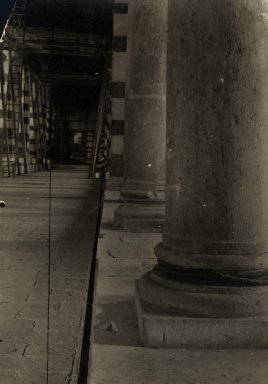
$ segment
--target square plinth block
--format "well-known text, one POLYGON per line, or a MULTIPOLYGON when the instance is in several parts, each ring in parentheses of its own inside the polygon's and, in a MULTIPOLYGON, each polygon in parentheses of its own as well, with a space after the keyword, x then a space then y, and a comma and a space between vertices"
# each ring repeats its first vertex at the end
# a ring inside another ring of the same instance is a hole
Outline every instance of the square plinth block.
POLYGON ((174 348, 205 348, 228 349, 268 349, 268 318, 203 318, 183 317, 183 315, 173 315, 161 313, 143 302, 136 282, 135 293, 135 301, 141 339, 145 347, 174 348))

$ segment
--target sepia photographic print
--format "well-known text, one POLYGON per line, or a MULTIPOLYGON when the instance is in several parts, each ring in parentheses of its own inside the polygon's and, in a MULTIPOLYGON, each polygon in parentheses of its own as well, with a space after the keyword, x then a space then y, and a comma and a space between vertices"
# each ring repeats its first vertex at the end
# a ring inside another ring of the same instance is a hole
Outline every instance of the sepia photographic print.
POLYGON ((268 384, 268 0, 0 0, 0 384, 268 384))

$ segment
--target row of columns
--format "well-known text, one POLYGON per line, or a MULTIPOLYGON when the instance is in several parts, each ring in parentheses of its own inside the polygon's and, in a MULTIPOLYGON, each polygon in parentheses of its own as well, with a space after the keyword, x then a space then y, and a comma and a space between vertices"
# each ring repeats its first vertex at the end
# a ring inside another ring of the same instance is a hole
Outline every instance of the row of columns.
POLYGON ((125 203, 116 211, 115 224, 120 229, 143 231, 160 230, 164 219, 163 242, 155 247, 158 263, 153 269, 136 282, 136 303, 141 334, 144 344, 154 346, 184 346, 249 347, 267 348, 268 282, 268 98, 268 6, 265 0, 210 1, 178 0, 131 0, 130 5, 128 81, 127 92, 124 180, 121 195, 125 203), (166 181, 164 193, 164 174, 166 181), (166 212, 164 217, 164 199, 166 212))

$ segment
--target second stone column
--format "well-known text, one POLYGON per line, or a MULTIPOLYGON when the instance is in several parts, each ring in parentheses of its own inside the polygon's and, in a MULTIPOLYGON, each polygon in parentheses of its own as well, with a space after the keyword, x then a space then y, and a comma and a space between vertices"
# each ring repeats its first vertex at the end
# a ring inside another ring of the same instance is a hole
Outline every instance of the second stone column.
POLYGON ((165 138, 166 116, 166 80, 167 0, 131 0, 129 6, 129 48, 126 105, 126 121, 124 167, 124 181, 120 196, 124 202, 115 213, 115 227, 119 229, 144 232, 150 232, 161 231, 163 226, 165 193, 164 179, 165 169, 165 138))

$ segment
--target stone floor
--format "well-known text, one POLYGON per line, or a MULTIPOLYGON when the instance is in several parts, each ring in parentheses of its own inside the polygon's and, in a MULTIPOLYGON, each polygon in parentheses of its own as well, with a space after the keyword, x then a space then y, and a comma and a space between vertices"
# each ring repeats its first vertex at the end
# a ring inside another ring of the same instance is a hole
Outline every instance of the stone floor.
POLYGON ((115 192, 106 191, 106 200, 104 207, 101 229, 101 238, 98 244, 98 267, 97 290, 95 300, 92 357, 89 369, 91 373, 87 384, 268 384, 268 351, 244 350, 181 349, 164 349, 144 348, 140 341, 134 301, 134 280, 148 270, 156 261, 153 250, 154 246, 161 240, 161 234, 142 234, 117 231, 113 229, 113 219, 114 211, 120 204, 115 198, 115 192))
MULTIPOLYGON (((48 273, 49 203, 49 173, 45 172, 11 179, 0 179, 0 200, 5 200, 7 207, 0 210, 0 384, 46 384, 47 295, 48 273)), ((76 383, 79 364, 90 265, 95 235, 99 198, 99 182, 87 179, 87 170, 81 167, 52 170, 51 243, 50 349, 49 372, 49 384, 76 383)))

